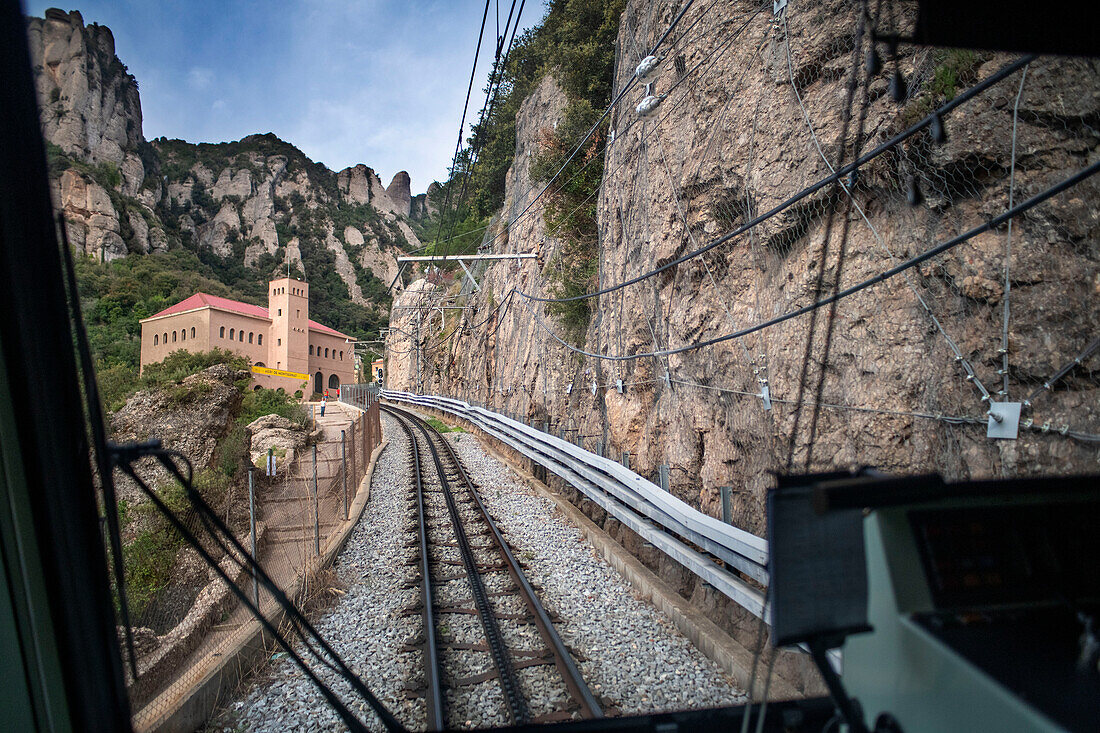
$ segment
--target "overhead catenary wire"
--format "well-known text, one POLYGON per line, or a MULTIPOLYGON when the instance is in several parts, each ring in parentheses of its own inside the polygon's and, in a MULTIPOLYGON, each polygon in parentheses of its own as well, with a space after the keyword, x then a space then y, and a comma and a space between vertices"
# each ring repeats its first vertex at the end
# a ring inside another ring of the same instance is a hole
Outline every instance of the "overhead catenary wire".
MULTIPOLYGON (((475 78, 478 59, 480 55, 480 49, 483 41, 486 22, 490 4, 490 0, 486 0, 479 36, 477 43, 468 86, 459 128, 455 152, 453 156, 451 171, 457 166, 458 157, 462 147, 465 129, 465 120, 475 78)), ((439 227, 437 231, 436 240, 438 240, 442 232, 443 217, 442 213, 446 211, 450 204, 451 187, 448 188, 444 206, 441 210, 439 227)))
MULTIPOLYGON (((511 26, 511 37, 505 50, 503 46, 504 40, 508 35, 517 1, 513 0, 504 31, 504 37, 499 37, 492 71, 490 77, 488 91, 489 97, 487 102, 482 108, 476 128, 482 129, 486 121, 491 119, 498 98, 501 85, 526 0, 520 2, 519 12, 515 16, 515 26, 511 26), (500 53, 504 50, 503 57, 500 53)), ((448 241, 454 240, 454 230, 458 223, 462 206, 466 199, 468 182, 479 161, 481 147, 473 148, 472 159, 464 168, 459 200, 456 204, 448 237, 448 241)), ((441 211, 441 225, 446 211, 441 211)), ((448 254, 451 248, 444 248, 444 255, 448 254)))
MULTIPOLYGON (((589 130, 573 147, 564 161, 531 201, 518 214, 502 227, 502 231, 511 227, 533 207, 535 203, 543 197, 569 164, 584 147, 587 142, 596 132, 612 111, 637 82, 637 77, 633 76, 623 87, 601 114, 589 130)), ((696 0, 688 0, 652 48, 648 55, 656 55, 669 35, 692 6, 696 0)), ((497 240, 499 233, 489 244, 497 240)))
MULTIPOLYGON (((828 304, 825 316, 825 337, 820 360, 805 452, 804 471, 810 471, 820 411, 819 403, 823 394, 832 342, 838 300, 834 300, 828 304)), ((853 57, 850 76, 847 86, 840 130, 837 138, 840 150, 838 162, 842 162, 845 152, 847 135, 857 91, 860 86, 860 54, 868 20, 865 1, 860 8, 852 52, 853 57)), ((823 235, 816 284, 814 292, 825 292, 827 265, 832 239, 831 235, 838 207, 835 202, 828 207, 827 220, 823 235)), ((811 311, 798 387, 798 400, 802 400, 810 374, 814 343, 817 335, 816 320, 818 313, 816 309, 811 311)), ((841 215, 841 234, 833 274, 827 289, 835 293, 839 287, 846 259, 848 238, 851 226, 851 218, 846 210, 841 215)), ((866 118, 869 107, 868 93, 871 75, 868 69, 863 76, 863 96, 853 149, 853 157, 858 158, 864 139, 866 118)), ((802 416, 802 409, 797 407, 788 441, 786 471, 791 472, 798 442, 799 427, 802 416)), ((785 44, 789 54, 789 34, 783 13, 785 44)))
MULTIPOLYGON (((871 287, 968 241, 979 234, 992 230, 1014 217, 1085 180, 1100 171, 1100 160, 1020 204, 953 238, 877 275, 803 307, 744 329, 695 343, 659 351, 622 355, 610 355, 591 352, 572 346, 557 336, 525 302, 524 305, 540 325, 545 330, 556 340, 575 352, 593 358, 624 361, 687 352, 745 336, 808 313, 871 287)), ((514 290, 515 294, 527 297, 520 290, 514 290)), ((548 300, 537 298, 528 298, 528 300, 548 300)))
MULTIPOLYGON (((670 91, 691 77, 699 68, 708 63, 712 65, 730 48, 732 43, 760 13, 759 9, 754 12, 720 44, 716 46, 706 54, 674 84, 670 91)), ((659 128, 661 123, 670 116, 687 97, 686 92, 674 103, 667 108, 661 118, 648 130, 642 130, 641 141, 645 140, 659 128)), ((584 206, 603 189, 602 183, 570 211, 554 229, 546 233, 551 236, 555 234, 573 214, 584 206)), ((597 154, 589 157, 582 167, 572 175, 570 182, 581 174, 588 166, 601 159, 601 155, 597 154)), ((507 227, 521 219, 528 212, 526 208, 509 223, 502 228, 501 232, 507 231, 507 227)), ((755 58, 766 43, 768 31, 765 31, 764 37, 753 56, 755 58)), ((430 299, 434 296, 432 292, 422 292, 418 295, 421 301, 430 299)), ((627 134, 639 120, 634 118, 623 131, 622 135, 627 134)), ((698 22, 698 18, 684 31, 685 35, 698 22)), ((747 68, 739 78, 738 85, 745 79, 747 68)), ((442 338, 437 343, 424 348, 432 348, 442 342, 442 338)), ((490 247, 496 236, 485 245, 490 247)), ((608 140, 604 146, 604 151, 610 143, 608 140)), ((713 8, 713 4, 706 9, 713 8)))
MULTIPOLYGON (((665 94, 669 94, 686 81, 700 68, 706 63, 713 64, 730 46, 735 39, 747 26, 749 22, 760 14, 761 8, 750 15, 748 21, 731 33, 727 39, 713 48, 679 78, 665 94)), ((518 214, 505 223, 499 226, 500 232, 484 243, 484 247, 490 247, 511 227, 532 213, 531 208, 532 201, 518 214)), ((591 165, 602 160, 602 154, 611 144, 611 140, 606 140, 602 149, 594 155, 588 157, 586 161, 570 178, 563 186, 567 186, 587 169, 591 165)), ((675 103, 665 105, 666 109, 664 114, 650 130, 642 134, 643 140, 661 125, 686 98, 686 94, 680 97, 675 103)), ((475 233, 482 232, 492 227, 491 223, 486 225, 440 241, 439 244, 455 241, 475 233)), ((623 130, 615 138, 620 139, 630 131, 640 121, 634 117, 623 130)), ((585 200, 571 211, 570 216, 578 210, 602 189, 602 183, 585 200)), ((765 31, 765 36, 753 57, 766 45, 768 31, 765 31)), ((432 247, 434 243, 429 243, 409 253, 420 252, 432 247)), ((687 33, 700 19, 696 19, 684 32, 687 33)), ((617 100, 609 106, 609 110, 617 104, 617 100)), ((748 69, 742 72, 741 80, 743 79, 748 69)), ((544 195, 545 185, 538 195, 544 195)), ((704 13, 717 4, 715 3, 706 9, 704 13)), ((563 221, 568 220, 569 216, 565 216, 563 221)), ((628 85, 633 83, 633 76, 628 85)), ((396 277, 391 288, 397 281, 396 277)), ((578 145, 583 145, 585 139, 578 145)))

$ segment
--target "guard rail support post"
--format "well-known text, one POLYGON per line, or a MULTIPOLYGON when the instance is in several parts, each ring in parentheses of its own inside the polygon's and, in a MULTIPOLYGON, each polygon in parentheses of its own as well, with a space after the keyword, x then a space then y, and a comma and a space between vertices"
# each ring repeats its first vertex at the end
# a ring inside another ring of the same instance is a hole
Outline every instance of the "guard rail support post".
POLYGON ((724 523, 732 524, 731 493, 732 487, 728 485, 720 486, 720 488, 722 511, 722 518, 724 523))
POLYGON ((627 451, 622 451, 622 457, 621 462, 624 468, 630 470, 630 453, 627 451))
POLYGON ((662 489, 667 492, 670 491, 669 479, 670 479, 669 473, 670 469, 668 464, 660 464, 658 468, 658 474, 659 484, 662 489))
POLYGON ((315 545, 315 554, 319 555, 319 506, 318 489, 317 466, 317 446, 314 442, 312 454, 313 474, 314 535, 315 545))
POLYGON ((343 493, 343 497, 345 520, 349 519, 348 500, 348 491, 347 486, 348 482, 346 450, 345 431, 341 429, 341 462, 343 493))

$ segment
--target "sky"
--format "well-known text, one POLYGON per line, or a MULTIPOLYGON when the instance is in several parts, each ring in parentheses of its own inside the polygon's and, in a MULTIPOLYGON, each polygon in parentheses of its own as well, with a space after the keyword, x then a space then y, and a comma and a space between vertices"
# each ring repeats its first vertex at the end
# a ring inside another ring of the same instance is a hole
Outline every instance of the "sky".
MULTIPOLYGON (((77 5, 60 5, 65 10, 79 10, 85 22, 109 26, 115 38, 116 54, 139 82, 145 139, 163 136, 195 142, 227 142, 255 133, 272 132, 335 171, 363 162, 374 169, 386 185, 400 169, 410 173, 413 194, 424 192, 431 181, 444 179, 457 141, 459 124, 485 4, 478 0, 101 0, 81 0, 77 5)), ((499 4, 502 29, 511 3, 492 0, 466 127, 482 105, 497 32, 496 9, 499 4)), ((537 24, 544 12, 543 3, 526 1, 520 29, 537 24)), ((24 0, 25 12, 38 17, 57 3, 24 0)))

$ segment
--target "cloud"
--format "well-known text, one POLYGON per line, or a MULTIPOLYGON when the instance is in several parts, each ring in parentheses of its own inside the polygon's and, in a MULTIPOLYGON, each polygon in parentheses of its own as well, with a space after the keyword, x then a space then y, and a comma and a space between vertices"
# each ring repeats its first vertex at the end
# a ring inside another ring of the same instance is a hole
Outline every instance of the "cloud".
POLYGON ((196 91, 205 91, 210 87, 214 79, 214 73, 213 69, 202 67, 191 67, 187 73, 186 80, 189 87, 196 91))

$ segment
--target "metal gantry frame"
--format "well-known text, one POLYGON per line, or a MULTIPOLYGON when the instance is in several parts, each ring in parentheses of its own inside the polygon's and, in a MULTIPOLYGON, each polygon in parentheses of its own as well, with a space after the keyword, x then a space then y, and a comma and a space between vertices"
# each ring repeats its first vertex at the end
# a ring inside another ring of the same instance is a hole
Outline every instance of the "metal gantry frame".
POLYGON ((480 291, 480 287, 467 265, 468 262, 528 259, 534 259, 538 257, 537 253, 498 253, 494 254, 450 255, 428 256, 406 256, 397 258, 398 272, 393 284, 399 282, 405 266, 411 263, 424 262, 432 263, 439 262, 458 262, 464 271, 475 291, 480 291))

